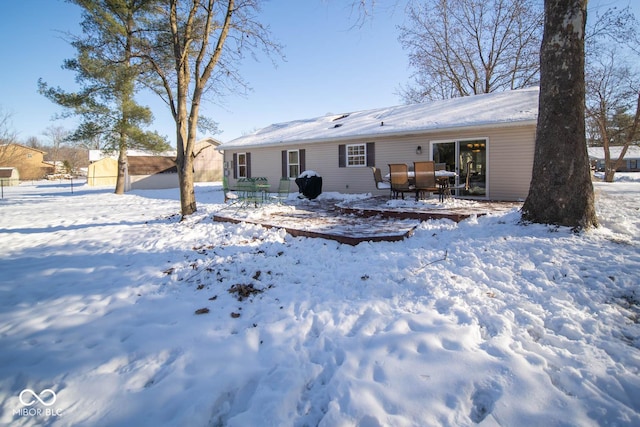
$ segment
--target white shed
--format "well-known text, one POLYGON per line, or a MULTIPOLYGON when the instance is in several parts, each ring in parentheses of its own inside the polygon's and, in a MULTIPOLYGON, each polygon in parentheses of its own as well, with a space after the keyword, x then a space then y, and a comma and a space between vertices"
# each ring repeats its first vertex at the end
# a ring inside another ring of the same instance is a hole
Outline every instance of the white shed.
POLYGON ((19 172, 17 168, 13 167, 0 167, 0 185, 5 186, 14 186, 19 185, 19 172))

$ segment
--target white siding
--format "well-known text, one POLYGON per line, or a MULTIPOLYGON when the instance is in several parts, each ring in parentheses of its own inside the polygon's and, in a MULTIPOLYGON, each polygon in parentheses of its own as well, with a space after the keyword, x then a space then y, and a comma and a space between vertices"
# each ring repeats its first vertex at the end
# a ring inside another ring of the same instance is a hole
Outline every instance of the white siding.
POLYGON ((532 174, 535 142, 535 128, 520 128, 503 129, 494 133, 490 141, 489 164, 490 198, 494 200, 524 200, 528 193, 532 174))
MULTIPOLYGON (((295 145, 295 144, 241 150, 251 154, 251 176, 266 176, 274 189, 277 185, 281 172, 281 151, 291 149, 305 149, 306 170, 315 170, 323 179, 323 192, 388 194, 388 190, 376 190, 371 167, 338 167, 338 148, 340 144, 375 143, 375 166, 381 169, 384 176, 388 172, 388 163, 405 163, 410 164, 415 161, 430 160, 429 142, 434 141, 481 138, 487 138, 488 171, 487 198, 497 200, 513 200, 524 199, 527 195, 532 169, 535 137, 535 125, 488 129, 436 132, 412 136, 363 138, 354 140, 316 143, 295 145), (416 155, 416 146, 422 146, 422 154, 416 155)), ((224 160, 232 166, 233 154, 240 151, 225 150, 224 160)), ((234 184, 233 171, 229 168, 227 172, 230 183, 234 184)), ((296 186, 292 184, 292 191, 297 191, 296 186)))

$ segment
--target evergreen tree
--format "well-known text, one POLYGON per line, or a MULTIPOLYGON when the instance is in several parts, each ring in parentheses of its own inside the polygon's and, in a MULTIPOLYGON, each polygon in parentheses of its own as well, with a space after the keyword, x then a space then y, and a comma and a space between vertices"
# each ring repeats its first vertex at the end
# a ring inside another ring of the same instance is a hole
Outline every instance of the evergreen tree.
POLYGON ((76 72, 76 79, 82 88, 76 92, 68 92, 60 88, 50 87, 40 79, 39 86, 40 93, 66 109, 65 115, 76 115, 81 117, 81 123, 69 138, 78 141, 94 140, 102 137, 107 151, 118 152, 118 173, 115 193, 122 194, 125 190, 125 179, 127 168, 127 150, 134 148, 161 151, 170 148, 165 139, 156 132, 144 131, 143 127, 152 123, 153 115, 149 109, 136 103, 134 97, 136 90, 136 81, 143 72, 144 63, 136 57, 135 42, 146 15, 158 1, 154 0, 68 0, 83 9, 82 36, 71 36, 71 44, 77 49, 77 57, 64 61, 63 68, 76 72))

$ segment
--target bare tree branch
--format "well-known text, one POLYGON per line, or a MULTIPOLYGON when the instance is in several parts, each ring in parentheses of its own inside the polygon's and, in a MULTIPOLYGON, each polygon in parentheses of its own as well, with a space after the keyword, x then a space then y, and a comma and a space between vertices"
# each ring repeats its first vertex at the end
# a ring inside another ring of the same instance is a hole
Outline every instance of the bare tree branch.
POLYGON ((418 102, 428 99, 439 99, 526 87, 538 83, 539 64, 538 56, 542 33, 542 12, 536 2, 529 0, 427 0, 418 4, 413 2, 408 8, 408 24, 400 27, 400 41, 409 54, 410 65, 415 69, 414 85, 404 90, 403 96, 407 102, 418 102))

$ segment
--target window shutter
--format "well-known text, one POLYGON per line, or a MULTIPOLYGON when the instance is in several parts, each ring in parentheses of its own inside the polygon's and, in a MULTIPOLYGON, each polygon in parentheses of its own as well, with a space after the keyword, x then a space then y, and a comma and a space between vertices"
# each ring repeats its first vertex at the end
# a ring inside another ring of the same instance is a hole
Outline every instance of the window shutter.
POLYGON ((233 178, 236 179, 238 178, 237 167, 237 153, 234 153, 233 156, 232 169, 233 167, 233 178))
POLYGON ((305 149, 301 149, 300 151, 299 149, 299 157, 300 171, 301 173, 305 171, 306 169, 306 156, 305 149))
POLYGON ((252 177, 251 172, 251 153, 247 152, 246 155, 246 164, 247 162, 246 169, 247 173, 246 171, 247 178, 251 178, 252 177))
POLYGON ((374 167, 375 165, 375 142, 371 142, 366 144, 366 166, 369 167, 374 167))
POLYGON ((346 145, 342 144, 338 146, 339 156, 339 167, 346 167, 346 145))
POLYGON ((286 178, 288 178, 288 167, 287 150, 282 150, 281 153, 281 177, 286 178))

